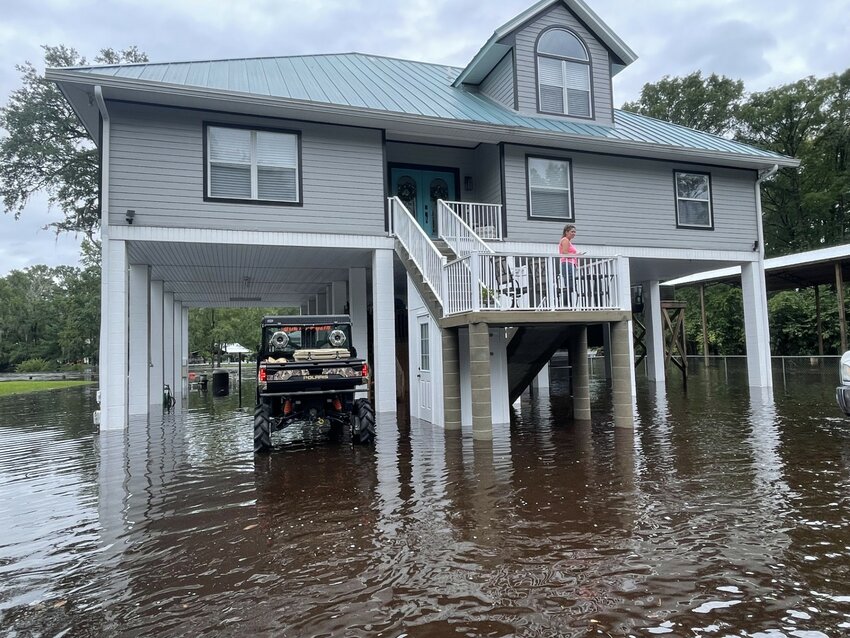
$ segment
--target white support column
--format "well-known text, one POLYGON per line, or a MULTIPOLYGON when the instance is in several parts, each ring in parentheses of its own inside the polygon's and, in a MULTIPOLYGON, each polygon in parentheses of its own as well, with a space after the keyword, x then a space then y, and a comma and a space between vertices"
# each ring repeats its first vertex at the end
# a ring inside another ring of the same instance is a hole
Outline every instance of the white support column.
POLYGON ((345 281, 332 281, 331 291, 332 307, 331 312, 334 314, 344 314, 347 297, 347 286, 345 281))
MULTIPOLYGON (((618 279, 621 283, 618 291, 620 300, 620 307, 631 312, 631 285, 630 262, 628 258, 620 257, 618 260, 618 279)), ((633 323, 630 318, 627 323, 628 337, 626 346, 628 350, 629 363, 631 380, 631 385, 630 389, 632 398, 636 400, 636 372, 634 364, 635 356, 633 334, 633 323)), ((612 381, 613 379, 613 372, 614 360, 612 354, 612 381)))
POLYGON ((181 351, 182 355, 182 360, 181 373, 182 377, 181 381, 182 395, 184 398, 188 396, 188 390, 189 388, 188 381, 189 343, 189 308, 183 305, 182 310, 182 316, 181 337, 183 346, 181 351))
POLYGON ((102 273, 101 328, 99 362, 100 416, 101 430, 112 430, 123 429, 127 422, 128 398, 128 279, 126 241, 105 239, 102 246, 102 273))
POLYGON ((308 304, 304 304, 300 306, 300 313, 301 315, 305 315, 309 314, 309 309, 308 304))
POLYGON ((548 390, 550 387, 550 364, 546 363, 542 368, 533 381, 533 387, 538 390, 548 390))
POLYGON ((741 264, 741 273, 749 385, 750 387, 773 388, 772 382, 766 287, 764 275, 763 262, 757 261, 741 264))
POLYGON ((183 352, 186 346, 183 340, 183 310, 181 301, 174 301, 172 308, 173 316, 174 342, 174 346, 172 354, 174 371, 174 382, 171 388, 177 406, 183 398, 182 390, 183 382, 183 352))
POLYGON ((163 281, 150 281, 150 344, 149 363, 150 367, 149 378, 149 405, 162 407, 163 365, 163 281))
POLYGON ((333 314, 333 291, 332 284, 328 284, 325 289, 326 309, 326 314, 333 314))
POLYGON ((659 281, 647 281, 642 283, 644 303, 644 314, 646 333, 645 340, 647 352, 646 361, 647 378, 657 383, 665 383, 664 350, 663 317, 662 319, 660 287, 659 281))
POLYGON ((367 281, 365 268, 349 268, 349 312, 352 324, 352 342, 357 352, 359 358, 367 360, 371 367, 372 363, 369 357, 368 352, 367 281))
POLYGON ((396 412, 395 319, 393 264, 393 251, 388 249, 377 249, 373 252, 372 263, 373 319, 374 387, 375 413, 396 412))
POLYGON ((128 412, 130 416, 147 414, 149 407, 149 367, 150 339, 150 304, 149 267, 145 265, 129 265, 129 324, 128 328, 129 346, 129 360, 128 395, 129 405, 128 412))
POLYGON ((167 384, 171 389, 173 394, 175 383, 174 356, 175 343, 174 310, 174 294, 166 291, 163 295, 163 384, 167 384))
POLYGON ((317 299, 318 299, 317 295, 312 295, 308 300, 308 310, 307 315, 314 315, 318 314, 317 305, 317 299))
POLYGON ((328 314, 328 295, 324 292, 322 292, 317 295, 317 314, 328 314))

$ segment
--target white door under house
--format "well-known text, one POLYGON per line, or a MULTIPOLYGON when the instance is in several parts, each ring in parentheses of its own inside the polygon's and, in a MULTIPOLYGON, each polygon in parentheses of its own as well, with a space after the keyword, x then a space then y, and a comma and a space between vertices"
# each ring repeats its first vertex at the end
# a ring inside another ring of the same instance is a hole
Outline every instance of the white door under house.
POLYGON ((433 404, 431 352, 430 323, 428 316, 419 316, 418 321, 419 331, 418 329, 419 351, 417 377, 418 395, 417 400, 418 412, 417 417, 428 422, 433 422, 433 404))

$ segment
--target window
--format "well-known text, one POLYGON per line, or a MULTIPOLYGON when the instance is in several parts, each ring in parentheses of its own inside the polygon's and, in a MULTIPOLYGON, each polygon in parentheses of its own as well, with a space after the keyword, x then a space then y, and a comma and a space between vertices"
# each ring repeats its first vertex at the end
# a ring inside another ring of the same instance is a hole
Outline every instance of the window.
POLYGON ((537 44, 538 102, 540 112, 588 118, 592 116, 590 80, 590 60, 585 46, 575 35, 565 29, 550 29, 542 34, 537 44))
POLYGON ((299 134, 286 132, 217 126, 206 126, 207 159, 207 177, 206 196, 213 199, 238 200, 249 200, 287 204, 300 204, 300 143, 299 134))
POLYGON ((420 323, 420 371, 430 371, 430 349, 429 328, 427 323, 420 323))
POLYGON ((710 174, 687 172, 674 172, 676 196, 677 220, 677 226, 684 227, 713 229, 713 218, 711 200, 710 174))
POLYGON ((566 160, 528 156, 527 161, 527 178, 528 190, 529 218, 551 219, 558 220, 573 220, 571 189, 571 171, 570 161, 566 160))

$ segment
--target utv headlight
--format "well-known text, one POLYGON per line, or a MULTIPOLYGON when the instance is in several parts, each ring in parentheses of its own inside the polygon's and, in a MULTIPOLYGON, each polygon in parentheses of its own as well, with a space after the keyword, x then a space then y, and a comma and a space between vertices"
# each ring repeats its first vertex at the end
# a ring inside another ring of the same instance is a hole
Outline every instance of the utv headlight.
POLYGON ((850 385, 850 351, 846 351, 842 356, 840 362, 840 379, 842 385, 850 385))
POLYGON ((276 331, 272 336, 269 342, 270 349, 274 351, 282 350, 288 345, 289 341, 289 337, 285 332, 281 331, 276 331))
POLYGON ((334 329, 329 333, 328 340, 330 344, 334 347, 338 348, 343 346, 346 342, 346 336, 343 330, 338 329, 334 329))

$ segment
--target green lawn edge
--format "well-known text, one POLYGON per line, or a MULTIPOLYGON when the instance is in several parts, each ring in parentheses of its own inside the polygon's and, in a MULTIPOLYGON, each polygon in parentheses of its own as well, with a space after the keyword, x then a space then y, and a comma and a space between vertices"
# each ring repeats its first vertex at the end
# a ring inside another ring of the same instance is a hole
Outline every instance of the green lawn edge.
POLYGON ((54 390, 93 384, 95 381, 77 380, 27 380, 25 381, 8 381, 0 382, 0 396, 4 396, 24 394, 35 392, 54 390))

